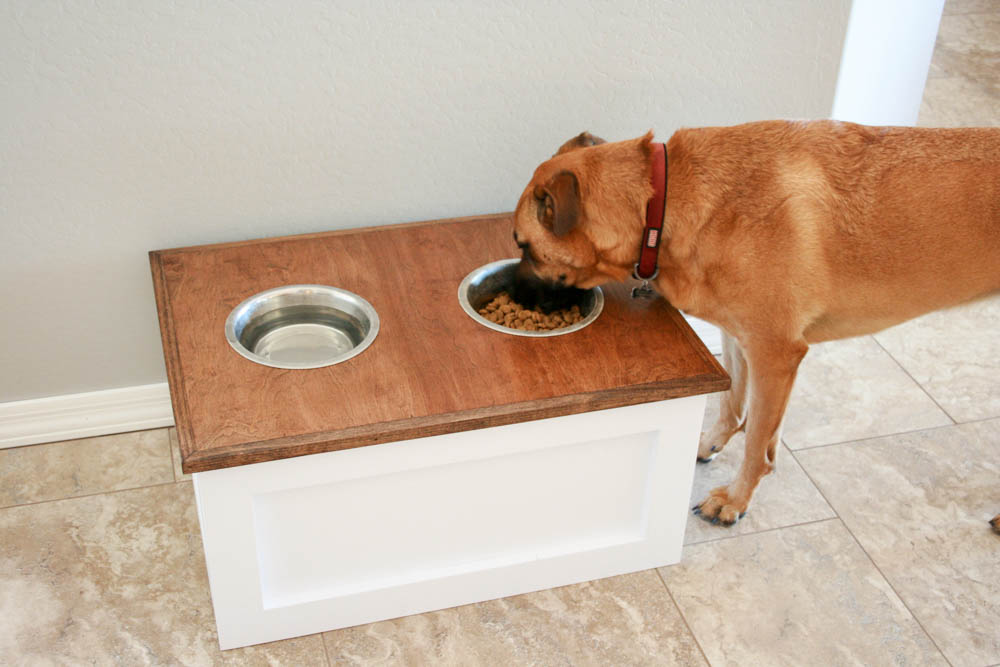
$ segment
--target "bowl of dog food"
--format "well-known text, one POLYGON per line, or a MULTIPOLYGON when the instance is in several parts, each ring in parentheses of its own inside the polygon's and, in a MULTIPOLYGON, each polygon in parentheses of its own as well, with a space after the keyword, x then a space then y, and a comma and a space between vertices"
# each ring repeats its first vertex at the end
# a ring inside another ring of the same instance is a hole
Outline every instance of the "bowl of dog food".
POLYGON ((604 294, 598 286, 587 290, 573 290, 574 298, 547 312, 539 308, 526 308, 514 300, 514 277, 520 259, 515 258, 496 261, 478 268, 467 275, 459 285, 458 296, 461 307, 472 319, 486 327, 506 334, 531 337, 548 337, 569 334, 584 328, 597 319, 604 307, 604 294))
POLYGON ((240 355, 258 364, 285 369, 313 369, 340 363, 360 354, 374 341, 379 329, 379 318, 374 308, 367 300, 347 290, 323 285, 289 285, 263 291, 248 298, 231 311, 225 325, 225 334, 229 343, 240 355))

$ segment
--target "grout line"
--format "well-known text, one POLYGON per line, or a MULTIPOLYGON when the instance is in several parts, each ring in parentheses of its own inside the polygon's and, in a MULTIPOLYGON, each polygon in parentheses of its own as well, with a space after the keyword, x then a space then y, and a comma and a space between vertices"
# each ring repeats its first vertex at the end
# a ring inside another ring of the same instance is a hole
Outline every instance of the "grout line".
POLYGON ((944 425, 921 428, 911 430, 899 431, 882 435, 869 436, 852 440, 848 440, 794 448, 788 447, 789 451, 807 451, 829 447, 866 443, 886 438, 890 438, 905 435, 910 435, 943 429, 952 428, 960 424, 944 424, 944 425))
POLYGON ((159 483, 118 489, 114 489, 85 494, 29 502, 0 507, 0 511, 18 508, 80 499, 85 498, 89 498, 102 495, 109 495, 142 489, 162 487, 171 485, 187 483, 189 481, 185 480, 180 482, 174 481, 163 482, 159 483))
MULTIPOLYGON (((660 568, 654 568, 670 599, 681 618, 690 635, 694 641, 696 646, 706 663, 711 666, 713 664, 709 660, 701 644, 689 623, 683 611, 673 595, 669 587, 666 583, 660 568)), ((682 546, 682 554, 683 552, 683 545, 682 546)))
POLYGON ((893 584, 874 560, 870 553, 866 550, 848 524, 823 492, 819 485, 808 472, 803 464, 795 457, 797 461, 809 480, 826 502, 836 513, 839 521, 865 556, 876 570, 917 624, 948 665, 952 664, 934 638, 927 630, 919 618, 893 584))
POLYGON ((940 404, 921 383, 917 381, 905 366, 877 339, 875 335, 870 335, 870 337, 889 357, 921 390, 938 408, 947 417, 951 420, 953 424, 958 424, 957 420, 946 410, 940 404))
POLYGON ((325 632, 320 632, 322 633, 318 633, 322 643, 325 658, 327 667, 332 667, 333 663, 331 661, 325 636, 325 632))
POLYGON ((179 481, 177 476, 177 472, 173 454, 173 439, 171 436, 171 427, 167 427, 167 436, 168 454, 170 461, 171 469, 175 483, 179 481))
MULTIPOLYGON (((1000 414, 995 416, 972 419, 967 421, 958 422, 955 426, 961 426, 969 424, 975 424, 990 421, 996 420, 1000 420, 1000 414)), ((992 666, 990 667, 1000 667, 1000 663, 992 666)))
POLYGON ((944 429, 951 428, 997 420, 1000 420, 1000 416, 994 416, 955 423, 929 427, 861 438, 856 439, 795 448, 788 447, 787 443, 785 443, 786 447, 792 452, 801 451, 808 451, 828 447, 843 445, 860 444, 903 435, 910 435, 944 429))
POLYGON ((835 512, 835 516, 828 517, 770 528, 760 530, 751 532, 724 536, 703 540, 686 544, 683 546, 700 546, 700 545, 753 536, 779 531, 786 529, 804 526, 835 520, 840 518, 835 509, 829 507, 835 512))

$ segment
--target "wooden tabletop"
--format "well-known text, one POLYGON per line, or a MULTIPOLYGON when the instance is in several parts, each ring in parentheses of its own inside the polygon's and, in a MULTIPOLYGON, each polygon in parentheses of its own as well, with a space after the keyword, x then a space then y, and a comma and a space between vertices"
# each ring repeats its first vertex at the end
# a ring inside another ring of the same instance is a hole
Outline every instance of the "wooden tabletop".
POLYGON ((492 261, 516 256, 510 214, 497 215, 155 251, 150 254, 163 346, 184 472, 188 473, 718 391, 728 388, 729 378, 677 311, 662 300, 631 300, 628 285, 605 285, 605 307, 599 318, 585 329, 563 336, 532 338, 497 333, 473 321, 458 304, 457 286, 469 272, 492 261), (296 283, 328 284, 357 293, 374 305, 381 322, 379 335, 366 351, 345 362, 317 370, 284 370, 256 364, 235 353, 223 335, 228 313, 246 298, 265 289, 296 283))

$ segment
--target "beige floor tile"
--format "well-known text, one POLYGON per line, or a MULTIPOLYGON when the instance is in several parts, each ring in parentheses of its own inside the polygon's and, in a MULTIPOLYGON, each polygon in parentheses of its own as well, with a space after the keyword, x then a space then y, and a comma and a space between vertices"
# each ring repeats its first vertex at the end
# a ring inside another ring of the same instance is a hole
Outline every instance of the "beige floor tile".
POLYGON ((846 524, 953 665, 988 665, 1000 662, 1000 537, 991 532, 986 521, 1000 510, 1000 419, 799 452, 797 456, 846 524))
MULTIPOLYGON (((763 479, 754 495, 748 512, 737 524, 729 527, 714 525, 692 514, 688 519, 685 536, 685 545, 719 538, 745 534, 833 517, 834 513, 801 468, 790 451, 783 446, 779 451, 775 473, 763 479)), ((730 483, 735 477, 743 457, 745 435, 741 433, 735 435, 725 449, 712 462, 696 466, 690 505, 692 507, 703 500, 711 489, 730 483)), ((709 429, 718 415, 719 394, 709 396, 703 429, 709 429)))
POLYGON ((941 64, 932 60, 928 71, 928 84, 925 85, 925 96, 926 94, 926 85, 929 85, 930 79, 948 77, 948 73, 941 64))
POLYGON ((0 664, 41 664, 204 665, 249 664, 325 665, 326 659, 320 635, 220 653, 218 645, 192 488, 189 483, 157 486, 0 510, 0 643, 0 664))
POLYGON ((785 444, 792 450, 944 425, 953 423, 927 395, 870 336, 813 345, 800 367, 785 419, 782 435, 785 444))
POLYGON ((994 0, 980 0, 960 1, 950 0, 945 6, 919 114, 918 126, 932 127, 993 126, 1000 125, 1000 5, 994 0))
POLYGON ((952 14, 943 16, 940 24, 932 61, 945 72, 953 76, 961 76, 971 81, 976 82, 995 93, 999 91, 997 69, 1000 65, 1000 6, 996 6, 994 12, 984 13, 952 14))
POLYGON ((1000 102, 997 95, 991 93, 980 85, 961 76, 941 76, 928 79, 918 117, 918 125, 925 127, 972 127, 1000 125, 1000 102))
POLYGON ((876 334, 875 338, 935 400, 956 421, 963 422, 1000 416, 1000 335, 1000 296, 959 308, 934 313, 876 334))
POLYGON ((191 480, 191 474, 183 474, 180 448, 175 426, 169 428, 171 454, 174 472, 175 476, 178 481, 184 481, 191 480))
POLYGON ((996 13, 1000 12, 1000 4, 995 0, 946 0, 943 11, 944 16, 959 14, 978 13, 996 13))
POLYGON ((936 648, 838 519, 686 547, 682 564, 661 569, 666 583, 712 665, 946 665, 936 648))
POLYGON ((73 497, 123 489, 174 482, 169 447, 169 439, 166 428, 153 430, 0 450, 0 507, 73 497))
POLYGON ((706 663, 655 570, 643 572, 336 631, 323 635, 332 664, 369 665, 505 665, 696 665, 706 663))

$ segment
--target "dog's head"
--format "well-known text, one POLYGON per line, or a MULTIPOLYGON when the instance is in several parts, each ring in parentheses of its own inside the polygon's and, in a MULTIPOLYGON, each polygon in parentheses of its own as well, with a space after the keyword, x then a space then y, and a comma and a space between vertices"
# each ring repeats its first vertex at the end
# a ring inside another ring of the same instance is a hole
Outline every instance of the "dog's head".
POLYGON ((553 157, 540 165, 520 198, 514 214, 514 238, 523 254, 515 277, 514 299, 526 306, 537 304, 544 308, 551 302, 572 297, 559 295, 565 289, 588 289, 603 283, 627 278, 635 261, 645 213, 645 203, 652 194, 649 178, 652 132, 636 140, 610 143, 584 132, 563 144, 553 157))

